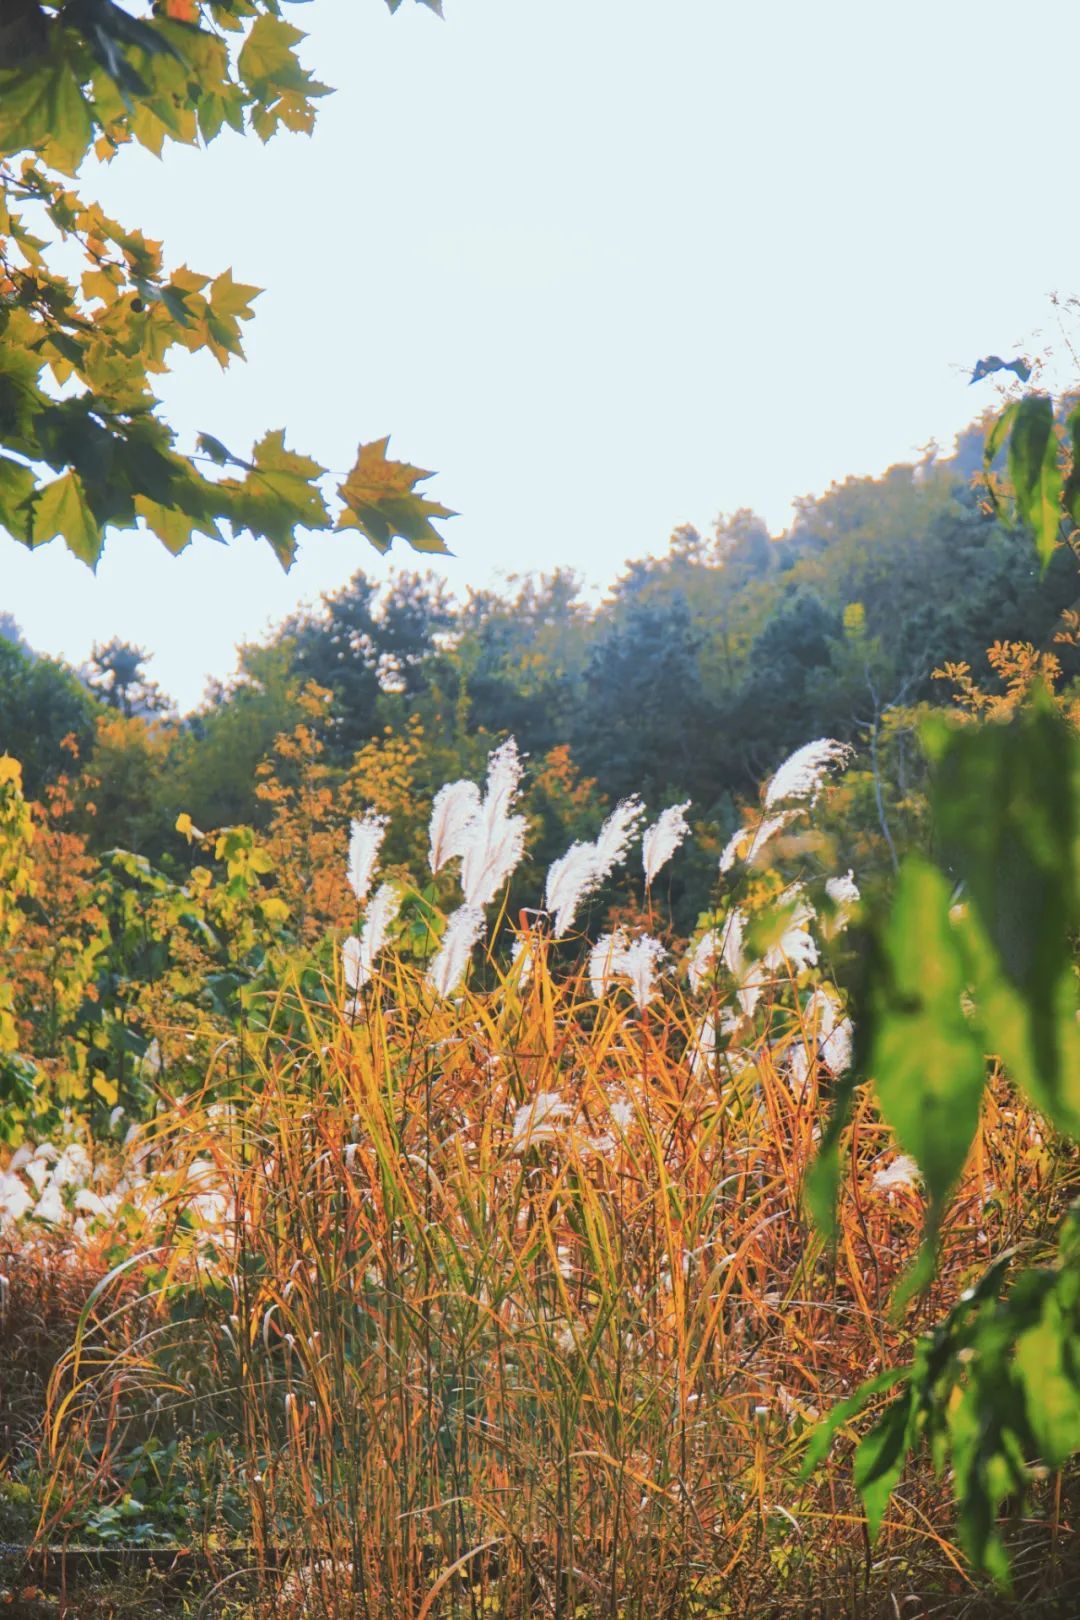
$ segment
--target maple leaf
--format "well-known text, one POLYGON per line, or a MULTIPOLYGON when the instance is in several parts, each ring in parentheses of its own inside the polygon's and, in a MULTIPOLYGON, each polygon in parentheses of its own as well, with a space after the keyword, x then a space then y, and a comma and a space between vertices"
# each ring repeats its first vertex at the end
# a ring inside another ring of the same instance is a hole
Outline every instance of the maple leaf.
POLYGON ((96 568, 102 546, 101 530, 88 504, 82 480, 77 472, 70 470, 43 487, 37 499, 33 516, 32 545, 41 545, 58 536, 63 538, 69 549, 91 568, 96 568))
POLYGON ((443 538, 432 525, 431 519, 454 517, 457 513, 415 491, 416 484, 431 477, 433 473, 406 463, 387 460, 389 436, 359 446, 356 464, 337 490, 347 509, 338 516, 337 529, 356 527, 383 553, 388 551, 395 537, 402 537, 417 551, 449 554, 449 550, 443 538))
POLYGON ((295 556, 296 543, 295 528, 322 529, 328 527, 329 517, 316 482, 326 470, 312 459, 287 450, 284 445, 284 431, 280 430, 265 435, 255 447, 246 480, 225 479, 214 487, 228 503, 228 515, 234 527, 247 528, 255 537, 264 537, 269 541, 283 567, 289 568, 295 556))

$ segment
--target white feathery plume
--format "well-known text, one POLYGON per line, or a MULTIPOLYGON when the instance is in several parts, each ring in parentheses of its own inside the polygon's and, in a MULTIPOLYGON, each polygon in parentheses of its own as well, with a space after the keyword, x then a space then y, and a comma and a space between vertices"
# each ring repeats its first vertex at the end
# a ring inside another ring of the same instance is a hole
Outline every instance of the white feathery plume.
POLYGON ((604 823, 595 843, 576 842, 548 868, 545 890, 546 908, 554 917, 553 930, 555 937, 562 937, 571 927, 581 901, 596 889, 625 854, 644 810, 639 799, 634 796, 619 803, 604 823))
POLYGON ((832 877, 827 880, 825 886, 826 893, 832 902, 838 907, 858 904, 860 897, 860 891, 854 880, 850 868, 846 875, 839 877, 832 877))
POLYGON ((820 919, 824 937, 830 940, 846 929, 861 898, 860 892, 850 869, 845 876, 828 878, 825 885, 825 893, 835 909, 833 915, 820 919))
POLYGON ((489 755, 483 812, 492 822, 506 817, 508 811, 519 790, 523 767, 515 740, 512 736, 489 755))
POLYGON ((589 960, 589 975, 594 996, 598 1000, 602 999, 610 985, 613 977, 623 971, 621 964, 627 945, 625 934, 620 928, 599 938, 591 950, 589 960))
POLYGON ((800 884, 793 884, 779 897, 779 907, 795 902, 794 910, 787 921, 783 935, 766 953, 764 959, 765 966, 775 972, 791 967, 798 973, 818 962, 817 944, 809 932, 808 925, 816 916, 814 909, 806 898, 800 884))
POLYGON ((721 855, 718 869, 723 873, 728 872, 738 858, 749 865, 773 835, 784 828, 799 813, 794 810, 786 810, 775 816, 761 819, 755 827, 743 826, 731 836, 721 855))
POLYGON ((480 908, 490 903, 523 857, 526 826, 525 817, 506 814, 518 791, 523 768, 514 738, 510 738, 490 754, 485 795, 465 836, 461 881, 466 907, 480 908))
POLYGON ((385 946, 389 930, 400 912, 402 897, 400 890, 392 884, 384 883, 379 887, 368 906, 361 935, 361 945, 364 958, 369 967, 373 966, 375 958, 385 946))
POLYGON ((5 1220, 16 1221, 20 1220, 34 1203, 34 1199, 18 1176, 4 1171, 0 1171, 0 1227, 5 1220))
POLYGON ((888 1166, 876 1171, 871 1179, 871 1187, 876 1190, 891 1191, 895 1189, 913 1190, 921 1181, 922 1175, 916 1162, 911 1156, 902 1154, 896 1157, 888 1166))
POLYGON ((810 1034, 816 1034, 818 1040, 824 1040, 830 1035, 837 1022, 838 1012, 837 1003, 824 987, 819 985, 809 997, 803 1010, 803 1023, 810 1034))
POLYGON ((632 1103, 624 1099, 619 1099, 612 1102, 609 1106, 609 1111, 612 1119, 619 1131, 625 1134, 630 1128, 634 1119, 635 1111, 632 1103))
POLYGON ((786 1054, 789 1081, 793 1090, 798 1093, 805 1087, 810 1071, 810 1055, 803 1041, 797 1041, 786 1054))
POLYGON ((644 1010, 656 993, 655 976, 665 952, 662 943, 649 935, 641 935, 622 954, 617 971, 629 978, 631 994, 639 1010, 644 1010))
POLYGON ((59 1187, 50 1182, 44 1189, 33 1210, 34 1217, 50 1224, 57 1225, 64 1221, 66 1214, 59 1187))
POLYGON ((528 1147, 544 1141, 556 1141, 560 1128, 557 1122, 572 1113, 572 1109, 557 1092, 540 1092, 532 1102, 517 1109, 513 1124, 511 1151, 521 1155, 528 1147))
POLYGON ((839 1004, 824 987, 818 986, 808 1000, 803 1015, 804 1026, 808 1026, 811 1035, 815 1035, 820 1056, 835 1076, 846 1072, 852 1063, 854 1030, 851 1020, 843 1013, 839 1004))
POLYGON ((436 795, 432 807, 429 831, 430 844, 429 862, 432 873, 436 874, 447 861, 463 854, 479 816, 480 806, 480 793, 476 784, 466 779, 445 784, 436 795))
POLYGON ((725 921, 722 951, 722 960, 732 976, 738 978, 745 965, 743 947, 746 925, 746 915, 739 909, 734 909, 725 921))
POLYGON ((342 961, 346 986, 353 994, 347 1006, 348 1013, 355 1015, 361 1010, 356 995, 371 980, 376 956, 385 946, 389 929, 398 916, 402 900, 401 893, 393 884, 383 883, 369 903, 360 937, 350 936, 342 944, 342 961))
POLYGON ((438 951, 429 970, 428 981, 440 997, 448 998, 459 985, 466 971, 472 949, 484 932, 484 914, 477 908, 464 905, 451 914, 438 951))
POLYGON ((363 956, 361 942, 358 936, 351 935, 344 940, 341 950, 343 972, 346 985, 350 990, 357 990, 366 980, 363 975, 363 956))
POLYGON ((349 884, 358 902, 363 903, 370 889, 389 818, 369 809, 363 817, 352 819, 347 876, 349 884))
POLYGON ((461 883, 466 905, 471 908, 480 908, 490 903, 523 857, 526 826, 525 818, 521 816, 507 818, 499 816, 489 819, 483 812, 465 850, 461 874, 461 883))
POLYGON ((827 772, 833 767, 846 763, 852 753, 850 746, 833 739, 819 739, 802 746, 786 759, 772 777, 764 800, 767 809, 794 799, 813 801, 820 790, 827 772))
POLYGON ((585 896, 599 881, 596 875, 596 849, 594 844, 578 841, 549 866, 546 880, 545 899, 547 909, 554 916, 553 929, 555 937, 562 937, 571 927, 578 907, 585 896))
POLYGON ((744 913, 737 908, 730 913, 725 923, 722 957, 725 966, 737 983, 737 998, 743 1015, 750 1018, 759 1000, 766 976, 761 963, 746 961, 743 947, 747 921, 744 913))
POLYGON ((660 815, 656 822, 647 827, 642 837, 642 856, 646 887, 650 887, 660 869, 664 866, 691 831, 685 815, 692 801, 688 800, 679 804, 668 807, 660 815))
POLYGON ((717 1033, 715 1021, 709 1016, 705 1016, 698 1026, 686 1054, 692 1074, 696 1077, 711 1071, 717 1048, 717 1033))
POLYGON ((841 1075, 850 1068, 853 1058, 853 1046, 854 1028, 851 1020, 846 1016, 839 1019, 828 1036, 821 1044, 820 1055, 834 1075, 841 1075))
POLYGON ((696 994, 707 981, 711 980, 716 964, 720 956, 720 942, 715 930, 711 929, 705 932, 695 946, 687 964, 687 970, 691 991, 696 994))
POLYGON ((613 868, 623 860, 627 850, 637 831, 638 825, 644 813, 644 807, 636 794, 619 802, 603 824, 595 844, 597 864, 599 871, 598 882, 607 876, 613 868))
POLYGON ((513 941, 511 952, 511 963, 518 968, 518 987, 523 988, 528 982, 531 976, 533 968, 533 959, 531 947, 527 939, 520 936, 513 941))

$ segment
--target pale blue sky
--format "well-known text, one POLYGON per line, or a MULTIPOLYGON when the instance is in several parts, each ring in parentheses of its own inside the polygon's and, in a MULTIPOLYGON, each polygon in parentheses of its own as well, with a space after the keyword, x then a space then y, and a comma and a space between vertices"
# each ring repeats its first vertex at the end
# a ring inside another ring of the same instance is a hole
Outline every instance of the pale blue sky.
MULTIPOLYGON (((209 358, 185 359, 161 391, 176 424, 245 447, 263 429, 286 426, 290 445, 345 470, 359 440, 392 433, 392 453, 440 470, 430 492, 463 514, 445 528, 456 558, 435 563, 458 592, 504 571, 571 565, 602 587, 627 558, 663 550, 672 527, 748 504, 782 530, 795 497, 912 456, 932 436, 945 443, 993 395, 967 387, 963 367, 1051 328, 1047 294, 1080 292, 1080 236, 1070 183, 1079 24, 1074 0, 924 0, 880 6, 854 0, 446 0, 446 23, 411 5, 392 19, 378 0, 315 0, 288 12, 310 35, 306 60, 339 91, 323 105, 315 138, 223 139, 207 152, 123 153, 111 170, 84 179, 119 216, 165 238, 172 259, 265 286, 246 340, 248 363, 221 375, 209 358)), ((36 647, 81 661, 93 642, 117 633, 154 650, 153 674, 185 707, 197 702, 206 677, 231 671, 234 646, 364 566, 380 577, 415 560, 402 544, 383 562, 356 534, 310 536, 287 577, 265 545, 198 542, 177 561, 144 534, 111 538, 96 578, 55 544, 34 555, 0 537, 0 599, 36 647)))

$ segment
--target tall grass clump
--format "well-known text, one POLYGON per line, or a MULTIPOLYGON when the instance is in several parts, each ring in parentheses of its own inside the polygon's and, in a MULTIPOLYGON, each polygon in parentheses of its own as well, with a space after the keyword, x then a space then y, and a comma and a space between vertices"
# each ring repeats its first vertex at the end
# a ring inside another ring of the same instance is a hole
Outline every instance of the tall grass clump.
MULTIPOLYGON (((803 1211, 802 1189, 832 1089, 852 1061, 852 1028, 822 960, 859 896, 851 880, 833 879, 819 916, 808 888, 776 879, 765 921, 747 903, 712 914, 681 957, 630 918, 591 948, 570 933, 579 902, 626 853, 641 807, 620 805, 594 843, 575 845, 548 876, 549 920, 532 912, 479 954, 491 908, 521 852, 522 828, 510 811, 520 765, 506 748, 494 756, 485 795, 457 790, 436 803, 431 866, 462 856, 464 900, 419 959, 392 937, 399 901, 376 889, 362 927, 323 976, 294 963, 257 1021, 222 1043, 202 1086, 159 1115, 135 1143, 163 1187, 137 1296, 104 1284, 52 1379, 50 1430, 53 1521, 117 1488, 116 1458, 153 1437, 221 1458, 218 1484, 268 1603, 331 1615, 621 1617, 792 1612, 824 1589, 867 1614, 909 1593, 966 1591, 968 1578, 945 1530, 946 1491, 928 1475, 896 1500, 870 1568, 855 1496, 836 1478, 799 1482, 805 1436, 827 1406, 904 1349, 1003 1245, 1037 1243, 1062 1179, 1054 1148, 999 1079, 948 1219, 938 1282, 898 1321, 888 1304, 919 1243, 924 1210, 916 1167, 897 1153, 866 1095, 854 1108, 835 1248, 828 1248, 803 1211)), ((757 855, 775 801, 787 822, 807 811, 834 756, 815 744, 741 836, 742 863, 757 855)), ((685 834, 681 805, 645 846, 648 885, 685 834)), ((354 830, 351 875, 367 897, 377 856, 354 830)))

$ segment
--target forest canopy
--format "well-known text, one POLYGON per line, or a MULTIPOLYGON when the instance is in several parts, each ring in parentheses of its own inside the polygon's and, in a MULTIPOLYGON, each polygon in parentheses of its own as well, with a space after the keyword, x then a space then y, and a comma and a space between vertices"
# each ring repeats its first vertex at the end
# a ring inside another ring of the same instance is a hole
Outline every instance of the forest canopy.
MULTIPOLYGON (((1076 594, 1074 563, 1063 547, 1043 574, 1026 534, 989 510, 974 475, 981 463, 983 428, 976 423, 948 457, 937 455, 801 500, 789 531, 776 538, 746 509, 718 519, 710 533, 679 527, 663 554, 630 562, 602 602, 589 602, 571 572, 510 578, 502 590, 475 590, 456 603, 438 575, 398 571, 382 586, 362 570, 314 608, 298 611, 262 643, 243 647, 234 677, 211 688, 199 709, 181 718, 168 710, 152 682, 152 661, 134 647, 101 647, 81 675, 10 640, 0 642, 0 748, 23 760, 31 794, 71 765, 71 737, 83 764, 100 782, 92 844, 124 844, 153 858, 183 855, 173 825, 183 811, 201 825, 268 824, 273 809, 259 796, 257 768, 297 724, 309 724, 325 769, 342 777, 362 754, 371 762, 401 749, 416 755, 409 772, 418 821, 439 782, 480 760, 493 740, 511 733, 536 764, 559 757, 597 804, 638 790, 656 807, 686 796, 714 845, 727 837, 757 782, 806 737, 828 735, 878 748, 884 802, 870 820, 900 839, 919 812, 912 714, 951 695, 937 674, 947 662, 990 677, 984 653, 992 641, 1052 648, 1066 678, 1077 674, 1076 650, 1053 639, 1076 594), (131 793, 112 794, 113 776, 129 781, 131 793), (312 719, 309 693, 322 694, 312 719)), ((555 844, 575 825, 567 802, 549 825, 555 844)), ((888 859, 879 836, 874 859, 888 859)))

